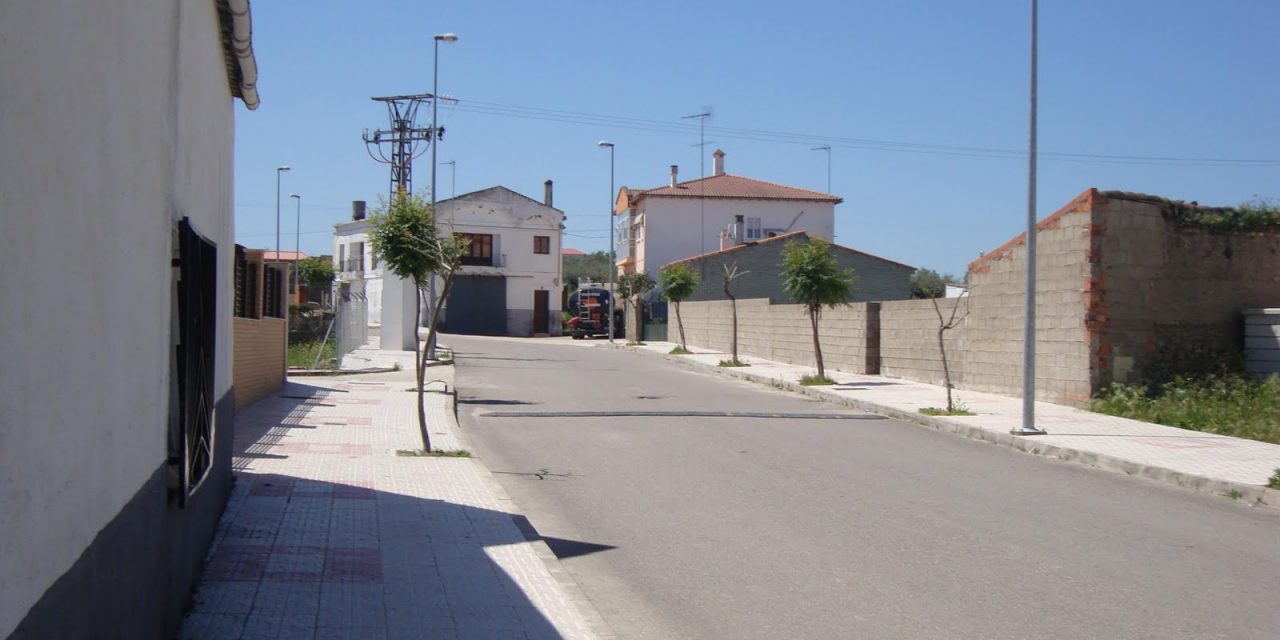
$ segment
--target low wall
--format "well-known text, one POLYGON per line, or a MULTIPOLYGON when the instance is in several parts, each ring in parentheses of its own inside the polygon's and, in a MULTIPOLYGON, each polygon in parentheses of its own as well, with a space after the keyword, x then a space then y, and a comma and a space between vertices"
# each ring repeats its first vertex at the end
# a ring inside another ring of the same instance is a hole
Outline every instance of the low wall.
POLYGON ((285 338, 286 322, 282 319, 266 317, 261 319, 233 318, 234 346, 232 383, 235 389, 235 408, 239 410, 276 390, 284 382, 286 366, 283 348, 285 338))
MULTIPOLYGON (((810 323, 802 305, 790 304, 774 305, 767 299, 750 299, 737 301, 739 353, 797 365, 816 366, 810 323)), ((877 348, 879 342, 878 319, 879 303, 855 303, 845 307, 823 310, 819 328, 825 367, 855 373, 877 373, 880 357, 877 348)), ((732 310, 730 301, 683 302, 681 309, 687 340, 691 345, 727 351, 731 348, 732 326, 732 310)), ((669 317, 669 340, 679 340, 673 308, 669 317)))

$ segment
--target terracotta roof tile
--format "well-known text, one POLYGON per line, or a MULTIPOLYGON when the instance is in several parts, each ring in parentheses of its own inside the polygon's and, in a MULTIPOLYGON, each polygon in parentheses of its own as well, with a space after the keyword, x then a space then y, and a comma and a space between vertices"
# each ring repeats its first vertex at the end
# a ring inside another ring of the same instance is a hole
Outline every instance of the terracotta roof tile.
POLYGON ((841 203, 843 198, 829 194, 728 174, 722 174, 678 183, 675 187, 667 186, 644 190, 629 190, 632 204, 646 197, 690 197, 778 200, 802 200, 841 203))

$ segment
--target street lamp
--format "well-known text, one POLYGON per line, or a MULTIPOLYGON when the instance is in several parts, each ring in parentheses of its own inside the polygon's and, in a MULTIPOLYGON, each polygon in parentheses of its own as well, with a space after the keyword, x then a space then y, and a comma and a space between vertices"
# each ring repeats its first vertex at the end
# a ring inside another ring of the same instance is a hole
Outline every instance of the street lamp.
MULTIPOLYGON (((433 216, 435 212, 435 207, 437 199, 436 178, 437 170, 437 151, 439 132, 437 120, 438 90, 438 52, 440 42, 457 42, 458 36, 453 33, 435 34, 433 45, 433 79, 432 104, 431 157, 431 179, 430 200, 433 216)), ((429 282, 430 310, 435 315, 435 308, 437 304, 435 286, 435 274, 432 274, 429 282)), ((435 340, 433 339, 426 347, 428 359, 435 359, 435 340)), ((417 338, 415 326, 415 343, 417 338)))
POLYGON ((295 255, 293 261, 293 288, 295 300, 300 302, 300 277, 299 268, 300 246, 300 206, 302 195, 295 193, 291 193, 289 197, 296 200, 295 244, 295 255))
POLYGON ((277 179, 276 200, 276 230, 275 257, 276 261, 280 261, 280 215, 281 201, 280 197, 281 175, 284 172, 290 171, 289 165, 282 165, 276 168, 277 179))
POLYGON ((450 160, 439 164, 443 165, 447 165, 451 167, 451 198, 456 196, 456 160, 450 160))
POLYGON ((825 151, 827 156, 827 194, 831 193, 831 145, 823 145, 811 149, 811 151, 825 151))
POLYGON ((1035 363, 1036 333, 1035 310, 1036 288, 1036 246, 1037 222, 1036 218, 1037 152, 1037 0, 1030 0, 1030 16, 1031 17, 1029 143, 1027 224, 1026 245, 1026 278, 1025 307, 1022 424, 1010 431, 1014 436, 1042 435, 1047 432, 1035 426, 1035 363))
POLYGON ((612 142, 601 140, 596 145, 601 148, 608 148, 610 152, 610 180, 609 203, 609 219, 608 224, 610 233, 609 248, 609 275, 610 279, 608 317, 608 338, 610 343, 614 343, 614 301, 616 289, 613 285, 615 278, 615 264, 614 225, 613 219, 614 215, 614 168, 615 146, 612 142))

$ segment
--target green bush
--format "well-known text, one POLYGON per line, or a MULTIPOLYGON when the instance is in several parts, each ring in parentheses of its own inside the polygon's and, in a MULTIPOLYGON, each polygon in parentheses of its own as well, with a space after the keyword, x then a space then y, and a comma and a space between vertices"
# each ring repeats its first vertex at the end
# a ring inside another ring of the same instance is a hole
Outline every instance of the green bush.
POLYGON ((1263 382, 1231 374, 1199 377, 1180 377, 1162 385, 1151 386, 1114 384, 1092 402, 1091 409, 1097 412, 1188 429, 1280 444, 1280 376, 1272 376, 1263 382))

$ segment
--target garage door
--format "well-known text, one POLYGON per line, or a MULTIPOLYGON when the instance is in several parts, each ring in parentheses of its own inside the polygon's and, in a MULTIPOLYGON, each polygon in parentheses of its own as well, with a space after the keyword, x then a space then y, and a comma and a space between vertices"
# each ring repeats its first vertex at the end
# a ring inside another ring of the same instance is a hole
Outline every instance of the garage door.
POLYGON ((454 334, 479 335, 507 335, 506 284, 504 276, 467 276, 456 276, 447 303, 447 319, 444 330, 454 334))

